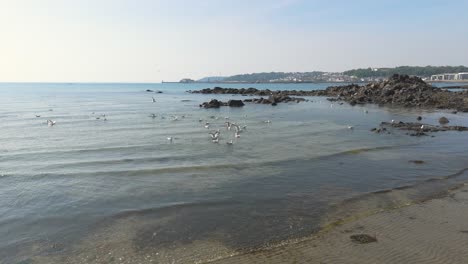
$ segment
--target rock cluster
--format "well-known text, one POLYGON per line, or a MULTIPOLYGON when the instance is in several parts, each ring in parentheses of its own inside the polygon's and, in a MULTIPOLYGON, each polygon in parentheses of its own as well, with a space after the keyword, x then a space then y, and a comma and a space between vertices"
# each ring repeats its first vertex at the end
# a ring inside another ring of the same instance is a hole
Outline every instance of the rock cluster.
POLYGON ((209 108, 220 108, 221 106, 240 107, 244 106, 244 102, 243 104, 242 100, 230 100, 227 102, 223 102, 216 99, 212 99, 211 101, 200 104, 200 107, 209 108))
POLYGON ((262 98, 256 98, 241 100, 230 100, 227 102, 223 102, 216 99, 212 99, 211 101, 200 104, 200 107, 209 108, 218 108, 222 106, 236 107, 240 107, 244 106, 244 102, 250 103, 261 104, 269 104, 274 106, 280 103, 285 103, 294 102, 299 103, 307 100, 303 98, 293 97, 282 95, 274 95, 267 98, 260 97, 262 98))
POLYGON ((274 90, 274 91, 267 89, 261 90, 254 88, 227 88, 215 87, 213 88, 206 88, 201 90, 189 91, 189 93, 212 94, 233 94, 245 96, 304 96, 320 96, 318 95, 326 96, 326 90, 314 90, 310 91, 296 90, 274 90))
POLYGON ((328 96, 335 96, 338 100, 342 100, 350 103, 350 105, 372 103, 382 105, 395 105, 409 107, 417 107, 447 109, 456 109, 460 111, 468 112, 468 91, 458 92, 453 92, 431 86, 417 77, 412 77, 405 75, 395 75, 385 81, 376 83, 372 83, 364 86, 353 85, 330 87, 326 89, 328 96))
MULTIPOLYGON (((387 80, 362 86, 354 84, 343 86, 333 86, 323 90, 314 90, 310 91, 296 90, 292 90, 272 91, 268 89, 264 90, 259 90, 255 88, 226 88, 216 87, 212 89, 208 88, 197 91, 188 91, 192 93, 211 94, 237 94, 245 96, 250 95, 277 97, 279 98, 293 96, 327 96, 332 101, 344 101, 350 103, 351 105, 372 103, 382 105, 394 105, 408 107, 415 107, 445 109, 453 109, 464 112, 468 112, 468 91, 455 92, 433 87, 417 77, 412 77, 405 75, 394 75, 387 80)), ((275 103, 269 99, 266 103, 275 103)))
MULTIPOLYGON (((380 130, 386 131, 385 127, 392 127, 397 129, 410 131, 412 133, 408 133, 408 135, 415 136, 427 136, 430 132, 453 131, 468 131, 468 127, 462 126, 438 126, 426 124, 417 123, 409 122, 403 122, 383 122, 379 125, 381 126, 380 130)), ((377 128, 371 130, 377 132, 377 128)))

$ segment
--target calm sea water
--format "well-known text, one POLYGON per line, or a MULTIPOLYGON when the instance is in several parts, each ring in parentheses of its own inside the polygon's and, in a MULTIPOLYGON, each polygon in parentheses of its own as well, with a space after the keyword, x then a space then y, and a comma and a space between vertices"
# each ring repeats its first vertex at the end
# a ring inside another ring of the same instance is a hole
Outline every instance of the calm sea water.
MULTIPOLYGON (((189 257, 194 260, 206 253, 221 255, 244 248, 258 247, 292 238, 306 236, 318 229, 330 206, 366 193, 422 182, 432 177, 452 174, 468 166, 468 133, 448 132, 436 134, 432 137, 415 138, 398 131, 383 135, 374 134, 368 130, 390 120, 414 121, 421 114, 425 123, 436 124, 439 117, 446 116, 452 125, 468 125, 468 115, 371 106, 331 105, 325 98, 311 97, 309 102, 284 104, 273 107, 269 105, 247 105, 242 108, 201 109, 197 105, 212 98, 225 99, 246 97, 190 94, 184 91, 215 86, 206 84, 14 84, 2 83, 0 87, 1 102, 0 111, 0 262, 36 261, 61 256, 75 256, 106 246, 136 255, 142 252, 164 252, 167 263, 182 250, 200 253, 189 257), (239 138, 234 138, 233 132, 224 128, 225 119, 248 126, 239 138), (208 121, 213 129, 221 129, 220 144, 213 144, 204 125, 208 121), (51 128, 47 126, 46 119, 56 120, 57 124, 51 128), (425 165, 415 165, 408 160, 425 160, 425 165), (161 94, 144 92, 146 89, 161 90, 161 94), (234 145, 225 144, 232 139, 234 145)), ((330 84, 219 84, 224 87, 246 87, 306 90, 326 88, 330 84)))

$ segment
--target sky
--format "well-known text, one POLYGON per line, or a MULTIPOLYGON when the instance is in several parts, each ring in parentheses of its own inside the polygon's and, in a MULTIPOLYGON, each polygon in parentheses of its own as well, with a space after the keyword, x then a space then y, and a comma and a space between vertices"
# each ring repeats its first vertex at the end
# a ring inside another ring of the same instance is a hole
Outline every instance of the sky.
POLYGON ((152 0, 0 0, 0 82, 146 82, 177 81, 183 78, 197 79, 208 76, 226 76, 245 73, 280 71, 290 72, 305 71, 342 71, 354 68, 381 67, 390 67, 402 65, 468 65, 468 0, 356 0, 352 1, 326 0, 152 0))

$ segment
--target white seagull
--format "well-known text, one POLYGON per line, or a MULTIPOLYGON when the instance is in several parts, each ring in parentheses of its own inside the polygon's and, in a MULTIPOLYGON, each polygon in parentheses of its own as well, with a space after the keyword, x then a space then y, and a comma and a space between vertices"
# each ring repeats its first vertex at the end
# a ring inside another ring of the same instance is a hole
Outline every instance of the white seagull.
POLYGON ((348 129, 353 130, 355 128, 352 126, 348 126, 348 129))
POLYGON ((216 138, 211 141, 214 143, 219 143, 219 138, 216 138))
POLYGON ((51 120, 47 120, 47 121, 48 126, 54 126, 56 123, 56 121, 51 120))
POLYGON ((172 137, 168 137, 167 140, 171 143, 172 143, 174 138, 172 137))
POLYGON ((236 137, 234 138, 240 138, 240 135, 237 131, 234 136, 236 137))

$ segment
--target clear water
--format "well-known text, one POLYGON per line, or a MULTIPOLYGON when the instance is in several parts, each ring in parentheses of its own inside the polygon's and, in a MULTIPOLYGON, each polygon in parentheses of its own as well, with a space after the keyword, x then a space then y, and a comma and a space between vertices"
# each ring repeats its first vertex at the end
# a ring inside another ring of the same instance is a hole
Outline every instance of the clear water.
MULTIPOLYGON (((439 133, 432 137, 415 138, 398 131, 388 135, 379 135, 368 131, 381 122, 391 120, 413 121, 422 114, 424 123, 436 124, 440 116, 448 117, 452 125, 468 125, 468 115, 452 114, 448 111, 428 112, 423 110, 330 104, 325 98, 312 97, 310 102, 283 104, 277 106, 249 104, 242 108, 201 109, 197 105, 212 98, 224 100, 246 97, 190 94, 184 91, 215 86, 205 84, 0 84, 0 123, 0 260, 17 261, 50 254, 71 254, 69 249, 84 243, 96 244, 105 243, 95 236, 108 228, 119 229, 126 225, 125 238, 109 235, 111 240, 129 240, 137 250, 177 248, 208 241, 232 250, 254 247, 310 234, 317 229, 330 206, 362 194, 422 182, 432 177, 452 174, 468 166, 468 133, 451 132, 439 133), (247 129, 237 138, 223 126, 227 116, 230 121, 246 125, 247 129), (211 143, 204 121, 211 122, 211 129, 221 129, 220 144, 211 143), (52 251, 44 245, 52 242, 60 246, 60 250, 52 251), (51 128, 47 126, 46 119, 56 120, 57 124, 51 128), (425 160, 425 165, 415 165, 408 160, 425 160), (160 90, 163 94, 147 93, 145 89, 160 90), (105 113, 107 121, 95 119, 105 113), (225 143, 232 139, 234 143, 231 147, 225 143), (174 137, 172 144, 166 137, 174 137), (149 117, 153 112, 157 118, 149 117)), ((306 90, 325 88, 331 84, 219 84, 224 87, 245 87, 306 90)))

